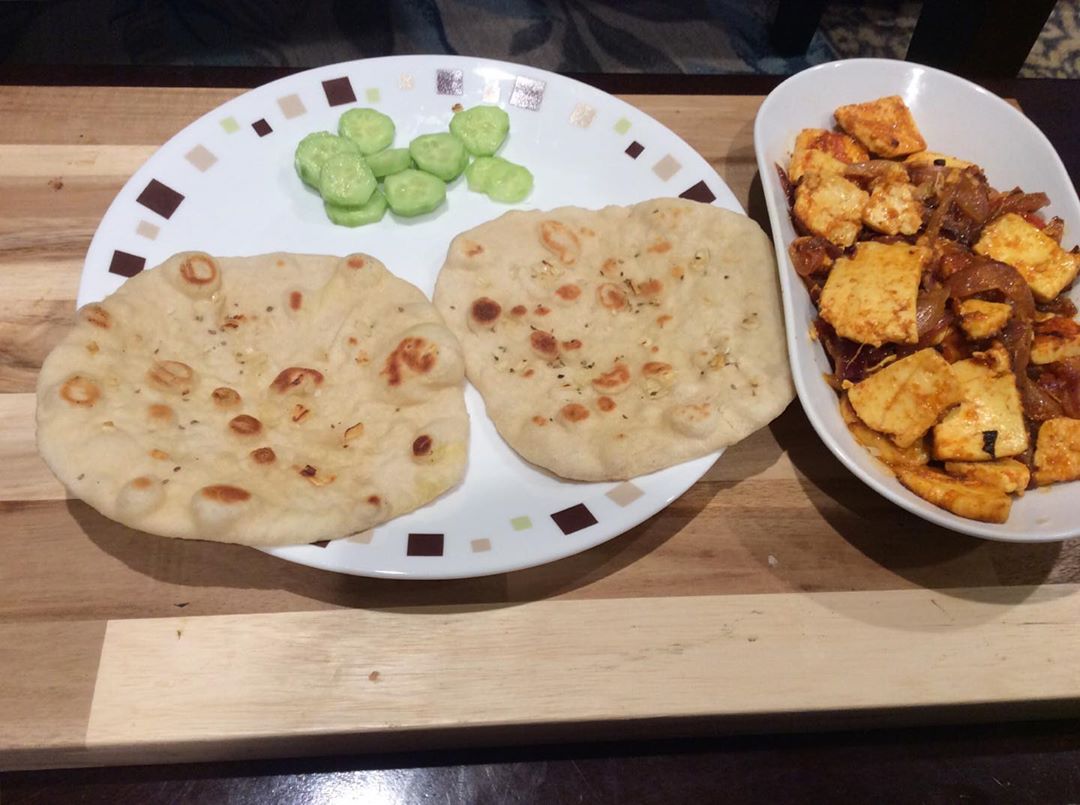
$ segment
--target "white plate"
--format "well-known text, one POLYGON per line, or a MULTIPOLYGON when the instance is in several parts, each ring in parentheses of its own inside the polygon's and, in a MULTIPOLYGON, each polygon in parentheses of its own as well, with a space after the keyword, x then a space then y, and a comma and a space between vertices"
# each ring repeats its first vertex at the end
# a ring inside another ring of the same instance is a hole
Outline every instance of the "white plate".
MULTIPOLYGON (((547 72, 506 63, 459 57, 409 56, 350 62, 307 71, 250 91, 205 115, 172 138, 129 180, 107 211, 90 246, 78 296, 79 305, 100 299, 123 283, 115 272, 154 266, 175 252, 196 248, 222 257, 280 251, 342 255, 362 250, 381 259, 392 271, 430 294, 452 236, 508 210, 458 184, 448 192, 448 205, 431 215, 405 222, 389 215, 379 224, 354 230, 330 225, 317 194, 304 188, 292 169, 295 144, 309 131, 335 130, 340 113, 353 106, 373 106, 392 116, 397 125, 396 145, 405 145, 417 134, 447 129, 454 104, 497 103, 511 114, 511 133, 502 155, 528 166, 536 177, 534 192, 521 207, 545 209, 570 204, 588 207, 633 203, 661 196, 691 195, 740 212, 740 204, 709 164, 675 134, 630 105, 586 85, 547 72)), ((472 422, 469 469, 462 484, 432 504, 376 528, 372 533, 319 546, 297 545, 268 551, 290 561, 351 574, 424 578, 466 577, 509 571, 552 561, 597 545, 642 522, 684 492, 716 460, 719 452, 622 484, 569 482, 554 478, 524 462, 503 442, 486 416, 479 395, 470 387, 465 395, 472 422), (570 508, 561 526, 553 516, 570 508)))
MULTIPOLYGON (((777 87, 762 104, 755 123, 755 147, 778 258, 791 364, 798 395, 814 428, 833 453, 855 474, 882 495, 924 519, 956 531, 995 540, 1029 542, 1058 540, 1080 535, 1080 510, 1077 503, 1078 483, 1062 484, 1029 492, 1015 501, 1007 524, 985 524, 956 516, 910 493, 852 437, 841 418, 835 394, 822 377, 831 371, 824 350, 807 336, 816 312, 786 252, 795 235, 775 166, 787 164, 797 131, 809 127, 833 128, 832 110, 843 104, 866 101, 890 94, 900 95, 910 108, 930 150, 951 154, 983 166, 991 186, 1006 190, 1018 185, 1029 192, 1046 191, 1052 202, 1047 212, 1066 221, 1065 245, 1080 242, 1080 201, 1062 163, 1049 141, 1028 119, 1003 100, 972 83, 942 71, 910 63, 875 59, 857 59, 820 65, 797 74, 777 87)), ((1080 302, 1080 288, 1073 288, 1072 299, 1080 302)))

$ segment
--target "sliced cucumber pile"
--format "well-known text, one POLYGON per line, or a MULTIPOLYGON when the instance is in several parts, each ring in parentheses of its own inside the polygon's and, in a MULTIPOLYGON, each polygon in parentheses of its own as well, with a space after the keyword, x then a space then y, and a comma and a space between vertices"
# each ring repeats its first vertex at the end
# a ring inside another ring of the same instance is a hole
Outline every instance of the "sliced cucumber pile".
POLYGON ((353 108, 339 118, 338 135, 324 130, 307 135, 298 143, 293 162, 301 180, 321 193, 327 218, 336 225, 355 227, 380 221, 388 210, 401 217, 420 216, 437 210, 446 200, 447 184, 465 173, 468 189, 486 194, 494 201, 511 204, 524 200, 534 187, 531 171, 495 155, 509 134, 509 115, 498 106, 482 105, 456 112, 449 124, 449 132, 428 133, 414 138, 407 147, 391 148, 397 128, 390 117, 372 108, 353 108))

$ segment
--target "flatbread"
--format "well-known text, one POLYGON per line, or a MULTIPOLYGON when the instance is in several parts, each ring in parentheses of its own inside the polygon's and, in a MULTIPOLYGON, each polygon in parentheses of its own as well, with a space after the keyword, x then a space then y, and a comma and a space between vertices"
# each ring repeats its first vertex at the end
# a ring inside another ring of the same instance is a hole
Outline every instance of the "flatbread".
POLYGON ((276 254, 245 258, 218 258, 186 252, 132 278, 103 302, 81 308, 76 326, 46 359, 38 382, 37 431, 39 449, 47 464, 71 492, 111 519, 154 534, 261 545, 293 544, 347 536, 419 507, 456 484, 463 475, 467 458, 468 422, 463 396, 464 365, 459 345, 424 295, 367 254, 340 257, 276 254))
POLYGON ((511 447, 531 462, 567 478, 586 480, 625 479, 698 457, 740 440, 778 415, 793 397, 772 247, 759 225, 742 215, 690 201, 659 199, 627 207, 609 207, 596 211, 567 207, 546 211, 515 211, 459 235, 452 243, 435 289, 434 302, 465 349, 467 375, 483 396, 488 414, 511 447))

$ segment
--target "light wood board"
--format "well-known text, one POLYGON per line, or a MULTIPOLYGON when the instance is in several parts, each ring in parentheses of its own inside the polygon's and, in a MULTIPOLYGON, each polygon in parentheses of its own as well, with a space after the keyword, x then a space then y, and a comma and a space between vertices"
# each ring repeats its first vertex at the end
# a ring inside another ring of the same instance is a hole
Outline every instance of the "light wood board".
MULTIPOLYGON (((36 455, 33 437, 34 382, 42 359, 71 324, 82 257, 101 215, 126 179, 165 139, 240 90, 1 87, 0 100, 0 768, 230 757, 598 735, 702 729, 820 726, 829 715, 885 723, 916 717, 946 719, 1070 713, 1080 698, 1080 643, 1071 638, 1080 619, 1080 551, 1075 544, 1006 545, 951 534, 907 514, 865 488, 823 448, 796 402, 774 423, 732 449, 685 496, 633 531, 584 554, 532 570, 475 580, 428 583, 359 579, 293 566, 244 547, 156 539, 115 525, 68 496, 36 455)), ((764 223, 752 150, 752 127, 759 97, 631 96, 625 98, 679 133, 714 166, 755 218, 764 223)))

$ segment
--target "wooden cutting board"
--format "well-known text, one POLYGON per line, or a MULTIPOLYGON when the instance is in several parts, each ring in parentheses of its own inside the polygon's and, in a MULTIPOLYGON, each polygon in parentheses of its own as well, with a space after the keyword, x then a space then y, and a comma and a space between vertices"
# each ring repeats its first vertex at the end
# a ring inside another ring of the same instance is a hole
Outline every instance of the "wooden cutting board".
MULTIPOLYGON (((71 324, 82 258, 99 219, 128 176, 169 136, 241 90, 3 87, 0 95, 0 768, 185 760, 597 736, 986 718, 1076 713, 1080 699, 1080 543, 1009 545, 960 536, 927 524, 875 495, 845 470, 817 439, 797 402, 771 425, 728 451, 696 486, 660 514, 621 537, 583 554, 533 570, 474 580, 419 583, 355 578, 294 566, 244 547, 166 540, 131 532, 69 498, 35 454, 33 385, 41 360, 71 324)), ((709 160, 756 219, 766 224, 751 143, 758 97, 632 96, 624 98, 673 129, 709 160)))

